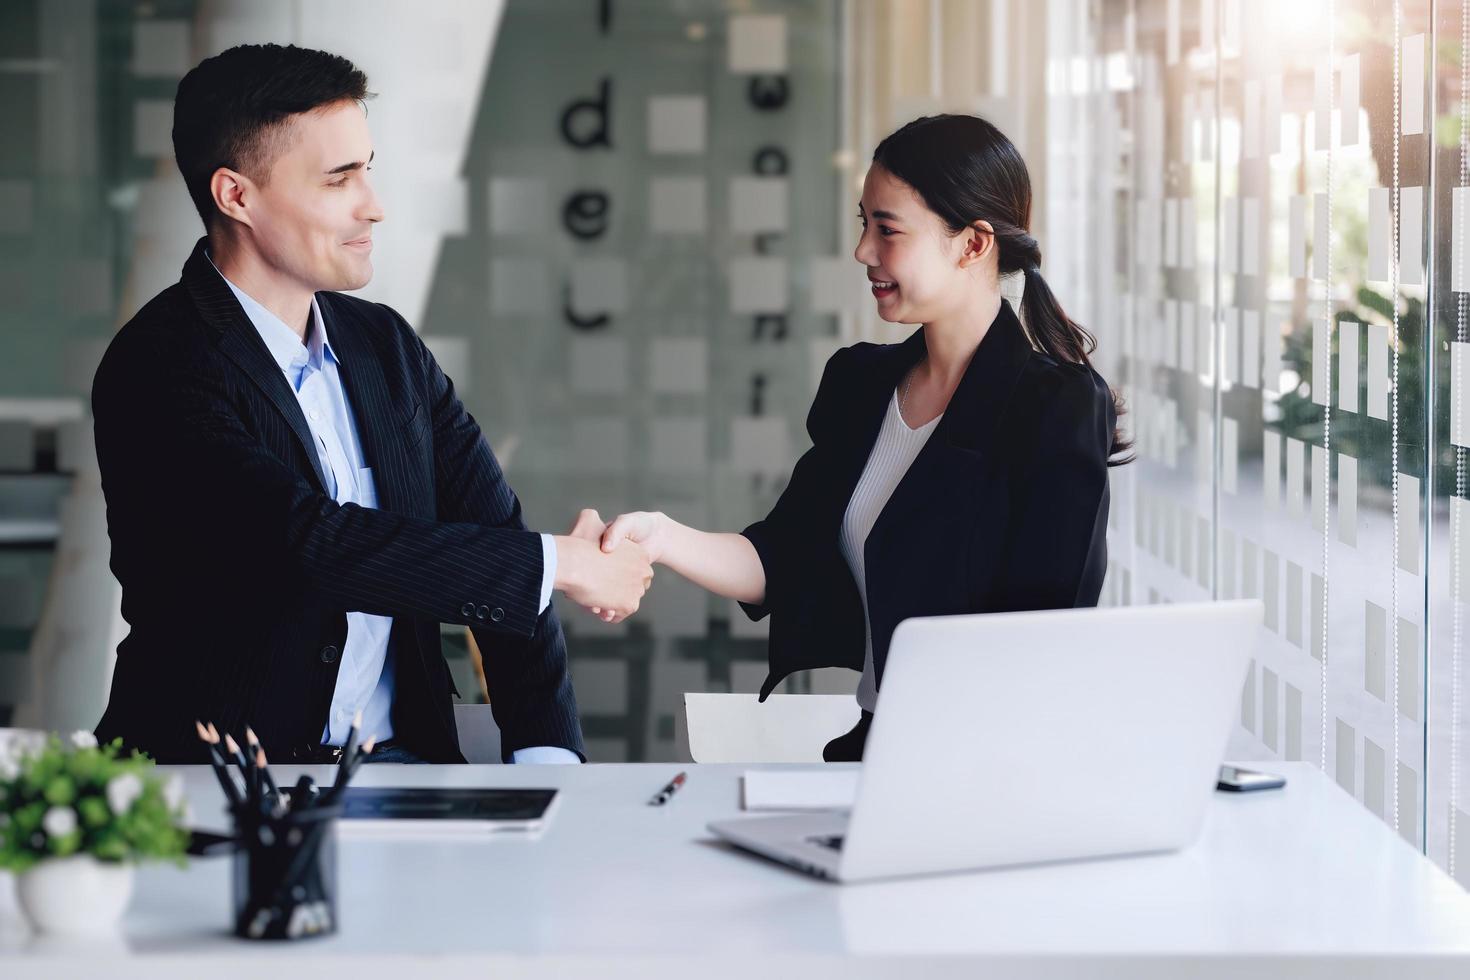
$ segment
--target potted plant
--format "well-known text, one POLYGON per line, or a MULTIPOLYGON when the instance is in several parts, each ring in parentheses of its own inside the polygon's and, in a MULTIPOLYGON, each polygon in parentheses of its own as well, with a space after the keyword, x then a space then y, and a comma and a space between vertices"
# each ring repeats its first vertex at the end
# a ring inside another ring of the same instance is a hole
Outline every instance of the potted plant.
POLYGON ((65 741, 52 734, 40 748, 0 749, 0 868, 15 872, 18 903, 36 931, 67 935, 103 935, 115 929, 132 893, 133 865, 146 860, 171 860, 183 865, 188 836, 181 780, 175 775, 165 780, 154 771, 154 762, 138 751, 122 756, 120 740, 100 747, 91 732, 80 731, 65 741))

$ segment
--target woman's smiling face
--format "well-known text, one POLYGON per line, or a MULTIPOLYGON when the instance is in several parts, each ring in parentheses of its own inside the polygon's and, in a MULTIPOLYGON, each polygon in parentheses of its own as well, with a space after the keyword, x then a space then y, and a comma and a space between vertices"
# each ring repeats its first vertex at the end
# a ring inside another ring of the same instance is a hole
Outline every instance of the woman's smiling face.
POLYGON ((863 230, 853 257, 865 266, 880 318, 893 323, 929 323, 963 307, 973 290, 973 263, 962 261, 974 238, 969 234, 953 234, 938 215, 929 209, 915 189, 875 163, 866 174, 859 212, 863 230))

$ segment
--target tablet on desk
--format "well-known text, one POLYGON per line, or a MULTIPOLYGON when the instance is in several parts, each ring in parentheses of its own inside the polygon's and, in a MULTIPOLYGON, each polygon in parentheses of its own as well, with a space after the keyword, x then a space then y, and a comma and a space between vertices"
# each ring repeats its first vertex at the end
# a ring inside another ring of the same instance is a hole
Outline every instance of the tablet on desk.
POLYGON ((354 836, 467 834, 472 835, 510 833, 535 836, 549 823, 559 793, 555 789, 350 787, 344 791, 341 832, 354 836))

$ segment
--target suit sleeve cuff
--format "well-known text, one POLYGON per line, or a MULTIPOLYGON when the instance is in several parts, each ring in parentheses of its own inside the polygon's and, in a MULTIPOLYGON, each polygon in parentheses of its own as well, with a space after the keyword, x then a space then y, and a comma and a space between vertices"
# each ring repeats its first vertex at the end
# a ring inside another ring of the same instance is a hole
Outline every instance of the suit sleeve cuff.
POLYGON ((532 746, 516 750, 512 754, 512 763, 517 764, 580 764, 581 760, 577 754, 565 748, 554 746, 532 746))
POLYGON ((554 540, 550 534, 540 534, 543 559, 543 573, 538 610, 538 614, 544 613, 550 603, 557 570, 557 552, 554 540))

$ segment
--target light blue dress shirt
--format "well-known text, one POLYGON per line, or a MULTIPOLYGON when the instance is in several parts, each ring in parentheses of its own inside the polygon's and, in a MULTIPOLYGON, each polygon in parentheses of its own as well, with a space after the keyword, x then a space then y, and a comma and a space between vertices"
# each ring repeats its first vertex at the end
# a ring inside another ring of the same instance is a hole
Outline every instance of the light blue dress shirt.
MULTIPOLYGON (((309 332, 305 344, 290 327, 221 274, 290 383, 312 434, 329 492, 338 503, 376 508, 377 498, 372 470, 365 465, 356 422, 340 377, 340 362, 331 346, 318 302, 312 298, 309 332)), ((390 639, 393 618, 348 611, 348 628, 336 685, 322 737, 323 744, 343 745, 357 711, 363 712, 362 737, 375 736, 381 742, 393 736, 391 713, 394 691, 394 651, 390 639)), ((576 753, 558 746, 533 746, 514 751, 512 758, 515 763, 579 763, 576 753)), ((539 608, 543 612, 549 604, 556 571, 556 551, 551 535, 541 534, 544 565, 539 608)))

